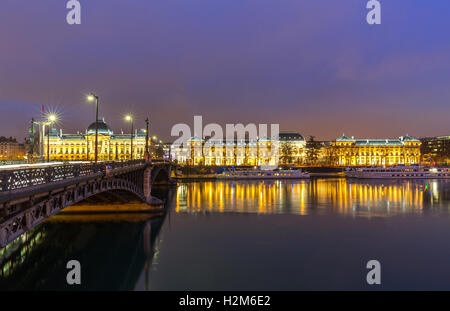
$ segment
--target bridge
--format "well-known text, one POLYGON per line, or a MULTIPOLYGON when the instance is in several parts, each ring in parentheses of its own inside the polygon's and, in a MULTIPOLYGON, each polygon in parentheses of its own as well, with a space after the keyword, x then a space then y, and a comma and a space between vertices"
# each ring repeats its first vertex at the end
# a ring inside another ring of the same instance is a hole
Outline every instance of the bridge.
POLYGON ((141 160, 123 162, 79 163, 22 167, 0 170, 0 247, 3 247, 47 218, 69 206, 98 195, 108 195, 116 197, 124 193, 149 204, 162 204, 160 200, 151 195, 152 185, 157 184, 167 184, 172 182, 171 177, 172 163, 165 161, 153 162, 141 160))

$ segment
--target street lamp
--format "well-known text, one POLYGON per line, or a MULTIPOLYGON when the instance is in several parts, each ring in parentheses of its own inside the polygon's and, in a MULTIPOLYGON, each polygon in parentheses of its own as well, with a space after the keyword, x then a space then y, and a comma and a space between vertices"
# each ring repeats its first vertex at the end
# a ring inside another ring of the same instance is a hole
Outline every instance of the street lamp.
POLYGON ((29 135, 30 133, 30 145, 29 154, 28 163, 33 163, 31 162, 33 159, 34 151, 35 125, 35 121, 33 117, 30 124, 29 135))
POLYGON ((130 159, 133 160, 133 117, 130 115, 126 115, 125 118, 125 120, 131 123, 131 132, 130 136, 131 144, 131 152, 130 159))
POLYGON ((87 100, 91 102, 95 101, 96 107, 95 129, 95 163, 97 163, 98 157, 98 105, 99 99, 98 101, 98 96, 92 93, 87 96, 87 100))
POLYGON ((55 114, 50 114, 47 116, 48 132, 47 149, 47 162, 50 162, 50 137, 51 127, 53 123, 57 120, 57 118, 55 114))
POLYGON ((149 120, 147 117, 145 121, 146 123, 146 128, 145 130, 146 136, 145 151, 144 156, 145 160, 150 160, 149 147, 149 120))

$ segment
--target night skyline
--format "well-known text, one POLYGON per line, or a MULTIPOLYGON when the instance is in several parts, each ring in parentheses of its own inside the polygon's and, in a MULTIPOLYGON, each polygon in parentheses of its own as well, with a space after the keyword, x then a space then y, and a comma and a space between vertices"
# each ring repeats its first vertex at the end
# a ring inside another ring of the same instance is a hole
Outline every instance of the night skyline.
POLYGON ((82 25, 65 24, 65 2, 46 0, 30 3, 23 0, 3 1, 0 13, 0 34, 3 39, 0 64, 0 135, 25 138, 30 119, 39 117, 42 104, 57 109, 62 115, 60 126, 64 132, 84 131, 94 120, 94 107, 84 99, 92 91, 100 96, 100 114, 115 132, 127 131, 128 125, 122 120, 125 114, 131 112, 138 117, 136 123, 138 128, 144 127, 144 119, 149 116, 151 131, 170 141, 170 128, 177 123, 192 124, 194 115, 202 115, 205 123, 279 123, 281 130, 297 131, 305 136, 314 135, 319 139, 332 140, 345 133, 350 136, 378 138, 403 136, 407 134, 418 137, 449 135, 448 110, 450 94, 450 42, 444 38, 450 26, 448 15, 450 3, 409 1, 383 2, 382 25, 370 26, 365 22, 365 1, 350 1, 343 3, 332 1, 285 1, 281 3, 273 1, 176 1, 152 2, 139 0, 119 1, 82 1, 82 25))

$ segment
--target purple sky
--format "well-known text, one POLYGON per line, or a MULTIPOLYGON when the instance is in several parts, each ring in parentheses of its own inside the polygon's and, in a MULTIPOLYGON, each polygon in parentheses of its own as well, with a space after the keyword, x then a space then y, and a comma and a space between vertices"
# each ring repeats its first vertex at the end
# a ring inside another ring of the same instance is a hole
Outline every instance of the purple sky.
POLYGON ((333 139, 343 134, 358 137, 384 138, 404 135, 429 136, 450 135, 450 2, 439 0, 382 0, 382 25, 372 27, 365 22, 367 0, 82 0, 82 25, 66 25, 66 0, 2 0, 0 6, 0 135, 25 137, 30 118, 39 117, 41 104, 47 105, 63 114, 59 125, 67 132, 83 131, 95 118, 93 105, 85 102, 85 95, 92 90, 100 96, 100 113, 116 132, 129 127, 123 121, 124 113, 133 112, 137 118, 137 127, 143 127, 146 115, 151 119, 151 131, 170 141, 170 129, 176 122, 192 123, 194 114, 202 115, 205 123, 280 123, 281 130, 292 130, 321 139, 333 139))

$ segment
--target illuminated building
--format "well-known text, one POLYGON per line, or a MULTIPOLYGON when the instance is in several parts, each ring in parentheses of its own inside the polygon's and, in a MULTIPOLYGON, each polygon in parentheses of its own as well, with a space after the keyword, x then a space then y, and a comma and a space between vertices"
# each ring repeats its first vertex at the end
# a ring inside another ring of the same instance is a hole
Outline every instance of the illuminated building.
MULTIPOLYGON (((58 133, 56 129, 52 129, 50 133, 50 161, 66 161, 89 160, 94 160, 95 154, 95 142, 96 124, 94 121, 87 129, 85 133, 69 134, 63 134, 62 130, 58 133)), ((131 158, 131 134, 115 134, 103 120, 98 120, 98 160, 102 161, 115 160, 127 160, 131 158)), ((137 129, 133 135, 133 159, 144 159, 146 134, 144 128, 138 132, 137 129)), ((44 148, 45 154, 47 157, 47 141, 48 135, 44 140, 44 148)), ((149 147, 151 143, 151 139, 149 137, 149 147)))
POLYGON ((279 152, 278 156, 283 158, 282 150, 289 150, 289 160, 287 164, 299 164, 303 162, 305 143, 303 136, 297 133, 288 132, 290 133, 280 133, 278 141, 273 141, 267 137, 263 137, 256 139, 230 139, 218 140, 211 139, 207 140, 199 137, 191 137, 186 143, 184 151, 180 151, 173 147, 171 152, 172 158, 180 163, 194 165, 221 166, 249 166, 274 165, 277 163, 274 148, 279 147, 279 152))
POLYGON ((349 166, 350 165, 354 166, 391 165, 406 164, 404 165, 420 164, 420 150, 421 142, 418 140, 409 136, 401 137, 398 139, 356 139, 343 136, 333 142, 333 151, 336 155, 337 165, 349 166))
POLYGON ((163 159, 166 160, 172 160, 172 156, 171 151, 172 153, 171 146, 173 144, 169 143, 164 143, 163 145, 162 143, 163 155, 163 159))
POLYGON ((283 132, 279 134, 280 162, 284 164, 303 164, 305 157, 305 149, 306 143, 304 137, 298 133, 292 132, 283 132), (289 157, 286 157, 285 153, 289 155, 289 157))
POLYGON ((450 136, 440 136, 438 137, 424 138, 420 140, 422 141, 421 150, 423 161, 428 164, 446 164, 450 163, 450 136))
POLYGON ((0 161, 15 160, 23 160, 25 156, 25 145, 23 144, 18 143, 15 139, 8 139, 1 137, 0 138, 0 161))

